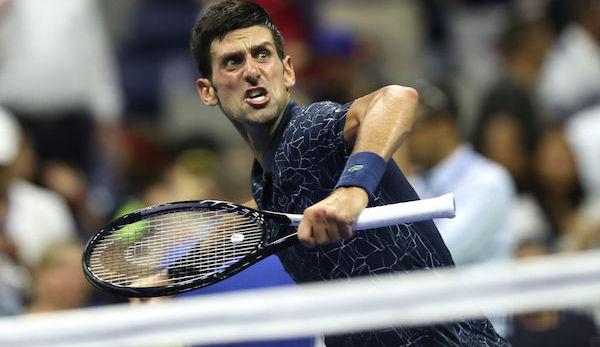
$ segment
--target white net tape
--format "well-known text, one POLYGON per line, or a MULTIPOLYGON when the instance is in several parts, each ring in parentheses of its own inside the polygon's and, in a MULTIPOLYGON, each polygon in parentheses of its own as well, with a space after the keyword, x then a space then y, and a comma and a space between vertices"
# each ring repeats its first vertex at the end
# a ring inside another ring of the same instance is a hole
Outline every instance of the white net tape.
POLYGON ((579 254, 550 256, 516 262, 495 263, 436 271, 427 271, 333 282, 202 296, 144 305, 120 305, 0 319, 0 346, 154 346, 168 344, 202 344, 274 339, 350 332, 395 326, 421 325, 457 319, 482 317, 482 313, 489 315, 501 315, 528 312, 537 310, 576 307, 587 307, 600 303, 600 250, 579 254))

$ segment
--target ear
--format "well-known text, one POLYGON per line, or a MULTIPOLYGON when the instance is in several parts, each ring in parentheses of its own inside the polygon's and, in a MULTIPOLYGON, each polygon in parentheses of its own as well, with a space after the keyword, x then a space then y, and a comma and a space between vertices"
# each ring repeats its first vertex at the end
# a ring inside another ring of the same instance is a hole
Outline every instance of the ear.
POLYGON ((284 83, 285 85, 288 89, 294 86, 296 81, 295 77, 295 73, 291 57, 290 56, 286 56, 282 61, 283 66, 284 70, 284 83))
POLYGON ((199 78, 196 82, 196 86, 197 92, 200 97, 204 103, 208 106, 216 106, 219 102, 218 98, 216 94, 216 90, 214 89, 210 80, 205 78, 199 78))

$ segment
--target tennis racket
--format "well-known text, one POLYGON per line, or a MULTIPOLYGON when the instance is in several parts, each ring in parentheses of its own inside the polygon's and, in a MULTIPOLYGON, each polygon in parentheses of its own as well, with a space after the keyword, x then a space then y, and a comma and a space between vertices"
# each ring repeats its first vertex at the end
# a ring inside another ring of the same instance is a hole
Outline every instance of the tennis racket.
MULTIPOLYGON (((144 208, 116 219, 92 237, 86 246, 83 257, 84 272, 88 280, 98 288, 109 293, 133 297, 149 297, 171 295, 213 284, 233 275, 283 248, 298 242, 295 228, 286 228, 300 224, 302 215, 262 211, 223 201, 203 200, 168 203, 144 208)), ((363 230, 440 218, 453 218, 455 213, 454 198, 451 193, 438 197, 375 207, 365 209, 353 225, 353 230, 363 230)))

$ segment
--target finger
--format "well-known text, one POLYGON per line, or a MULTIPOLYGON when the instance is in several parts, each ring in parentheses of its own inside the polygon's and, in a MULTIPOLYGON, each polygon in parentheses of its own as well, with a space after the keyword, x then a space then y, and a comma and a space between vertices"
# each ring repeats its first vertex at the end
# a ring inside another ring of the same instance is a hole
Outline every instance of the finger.
POLYGON ((318 245, 324 245, 330 243, 329 234, 328 236, 327 230, 328 224, 326 218, 325 211, 319 210, 314 212, 314 218, 312 226, 312 234, 315 240, 318 245))
POLYGON ((352 226, 353 222, 349 222, 342 220, 338 222, 338 230, 341 238, 346 239, 352 238, 354 235, 354 230, 353 232, 352 226))
POLYGON ((298 238, 300 242, 306 246, 311 248, 316 246, 316 241, 312 235, 312 231, 310 217, 305 215, 300 223, 298 227, 298 238))
POLYGON ((328 236, 329 242, 337 242, 341 240, 341 236, 339 230, 338 223, 339 225, 339 220, 334 210, 327 210, 325 212, 326 232, 328 236))

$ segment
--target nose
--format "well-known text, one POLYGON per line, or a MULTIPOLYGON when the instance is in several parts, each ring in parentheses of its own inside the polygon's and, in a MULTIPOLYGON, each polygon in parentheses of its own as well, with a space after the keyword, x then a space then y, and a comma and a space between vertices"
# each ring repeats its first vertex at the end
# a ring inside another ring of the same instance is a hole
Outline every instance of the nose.
POLYGON ((248 82, 255 83, 260 77, 260 72, 256 63, 253 59, 247 59, 246 61, 246 65, 244 71, 244 77, 248 82))

